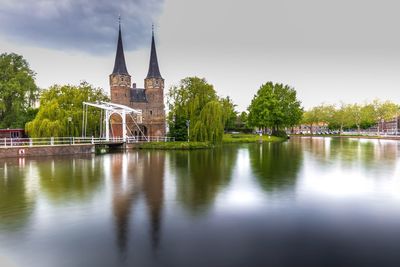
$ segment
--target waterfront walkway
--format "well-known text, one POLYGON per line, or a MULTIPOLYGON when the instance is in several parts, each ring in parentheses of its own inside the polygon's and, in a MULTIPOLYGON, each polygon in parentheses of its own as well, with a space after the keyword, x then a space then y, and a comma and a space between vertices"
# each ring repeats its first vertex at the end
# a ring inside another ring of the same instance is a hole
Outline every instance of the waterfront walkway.
POLYGON ((137 137, 130 137, 122 138, 118 137, 114 138, 105 138, 83 137, 60 137, 38 138, 0 138, 0 147, 21 147, 44 146, 67 145, 89 144, 96 145, 118 145, 134 143, 155 142, 165 142, 174 141, 174 138, 167 137, 153 136, 141 136, 137 137))

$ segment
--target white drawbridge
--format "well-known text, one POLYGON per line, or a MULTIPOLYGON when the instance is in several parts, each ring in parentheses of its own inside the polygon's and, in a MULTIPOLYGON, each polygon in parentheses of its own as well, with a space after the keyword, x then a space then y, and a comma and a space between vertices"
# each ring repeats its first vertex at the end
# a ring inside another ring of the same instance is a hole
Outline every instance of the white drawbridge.
POLYGON ((128 115, 146 140, 147 139, 138 124, 142 123, 142 110, 134 109, 124 105, 108 102, 101 101, 96 103, 83 102, 83 108, 82 137, 86 137, 87 120, 88 110, 88 106, 95 107, 101 109, 101 113, 100 134, 101 138, 104 136, 106 141, 110 141, 110 120, 112 115, 116 114, 120 116, 122 120, 122 138, 125 143, 128 137, 128 132, 132 132, 129 128, 126 119, 128 115), (103 134, 105 129, 105 135, 103 134))

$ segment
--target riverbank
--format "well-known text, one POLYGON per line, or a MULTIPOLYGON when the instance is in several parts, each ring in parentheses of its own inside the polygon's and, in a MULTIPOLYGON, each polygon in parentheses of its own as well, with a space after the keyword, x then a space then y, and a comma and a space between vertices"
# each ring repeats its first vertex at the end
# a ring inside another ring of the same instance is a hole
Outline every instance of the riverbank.
POLYGON ((309 135, 289 135, 292 137, 296 137, 300 138, 305 137, 314 137, 333 138, 348 138, 367 139, 372 139, 387 140, 391 140, 400 141, 400 136, 384 136, 386 135, 381 136, 377 136, 361 135, 313 135, 307 134, 309 135))
POLYGON ((67 145, 63 144, 61 145, 50 145, 26 146, 18 146, 0 147, 0 159, 4 158, 25 157, 50 156, 65 155, 87 154, 91 154, 95 152, 95 146, 91 144, 81 144, 67 145))
MULTIPOLYGON (((142 149, 148 149, 171 150, 186 150, 203 149, 207 149, 212 148, 220 145, 215 145, 208 142, 196 142, 178 141, 176 142, 152 142, 140 144, 137 148, 142 149)), ((222 144, 249 143, 254 143, 260 141, 260 135, 248 134, 225 134, 223 138, 222 144)), ((263 143, 264 142, 281 142, 286 140, 286 139, 278 137, 273 136, 263 135, 261 139, 263 143)))
MULTIPOLYGON (((250 143, 259 142, 260 140, 260 136, 256 134, 224 134, 223 141, 224 144, 231 143, 250 143)), ((287 140, 287 139, 280 137, 266 135, 262 135, 261 137, 261 141, 264 142, 281 142, 287 140)))

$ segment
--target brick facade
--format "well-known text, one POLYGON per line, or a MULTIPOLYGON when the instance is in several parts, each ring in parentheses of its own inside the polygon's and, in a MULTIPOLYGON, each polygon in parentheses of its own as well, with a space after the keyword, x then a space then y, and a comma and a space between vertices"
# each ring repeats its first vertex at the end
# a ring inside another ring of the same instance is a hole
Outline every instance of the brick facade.
MULTIPOLYGON (((111 98, 111 102, 128 106, 134 109, 142 110, 142 121, 139 125, 140 129, 133 123, 131 117, 127 118, 128 127, 132 132, 127 135, 142 136, 166 136, 166 121, 164 101, 164 80, 160 75, 155 47, 154 32, 152 38, 149 71, 147 76, 144 80, 144 88, 136 88, 136 83, 132 83, 131 77, 126 68, 122 42, 121 29, 119 27, 119 32, 116 57, 113 73, 109 77, 111 98)), ((117 116, 113 116, 111 120, 112 122, 112 132, 113 136, 122 136, 122 127, 121 118, 117 116)))

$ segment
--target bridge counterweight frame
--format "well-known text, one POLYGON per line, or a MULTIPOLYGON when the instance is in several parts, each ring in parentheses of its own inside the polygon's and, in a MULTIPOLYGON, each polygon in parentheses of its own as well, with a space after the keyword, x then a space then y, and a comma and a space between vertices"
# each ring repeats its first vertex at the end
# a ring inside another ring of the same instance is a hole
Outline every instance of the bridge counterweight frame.
POLYGON ((115 114, 119 115, 122 119, 122 137, 124 142, 126 142, 128 136, 127 133, 128 126, 126 120, 126 116, 130 115, 134 123, 147 141, 147 138, 142 131, 137 122, 138 120, 140 124, 142 120, 142 110, 133 109, 133 108, 119 104, 108 102, 100 101, 102 102, 93 103, 87 102, 83 102, 83 110, 82 133, 82 137, 86 137, 87 119, 87 115, 88 111, 87 110, 88 106, 91 106, 106 111, 101 113, 105 115, 104 116, 103 120, 105 123, 106 141, 110 141, 110 122, 111 116, 115 114), (136 122, 132 114, 135 114, 137 118, 136 122))

